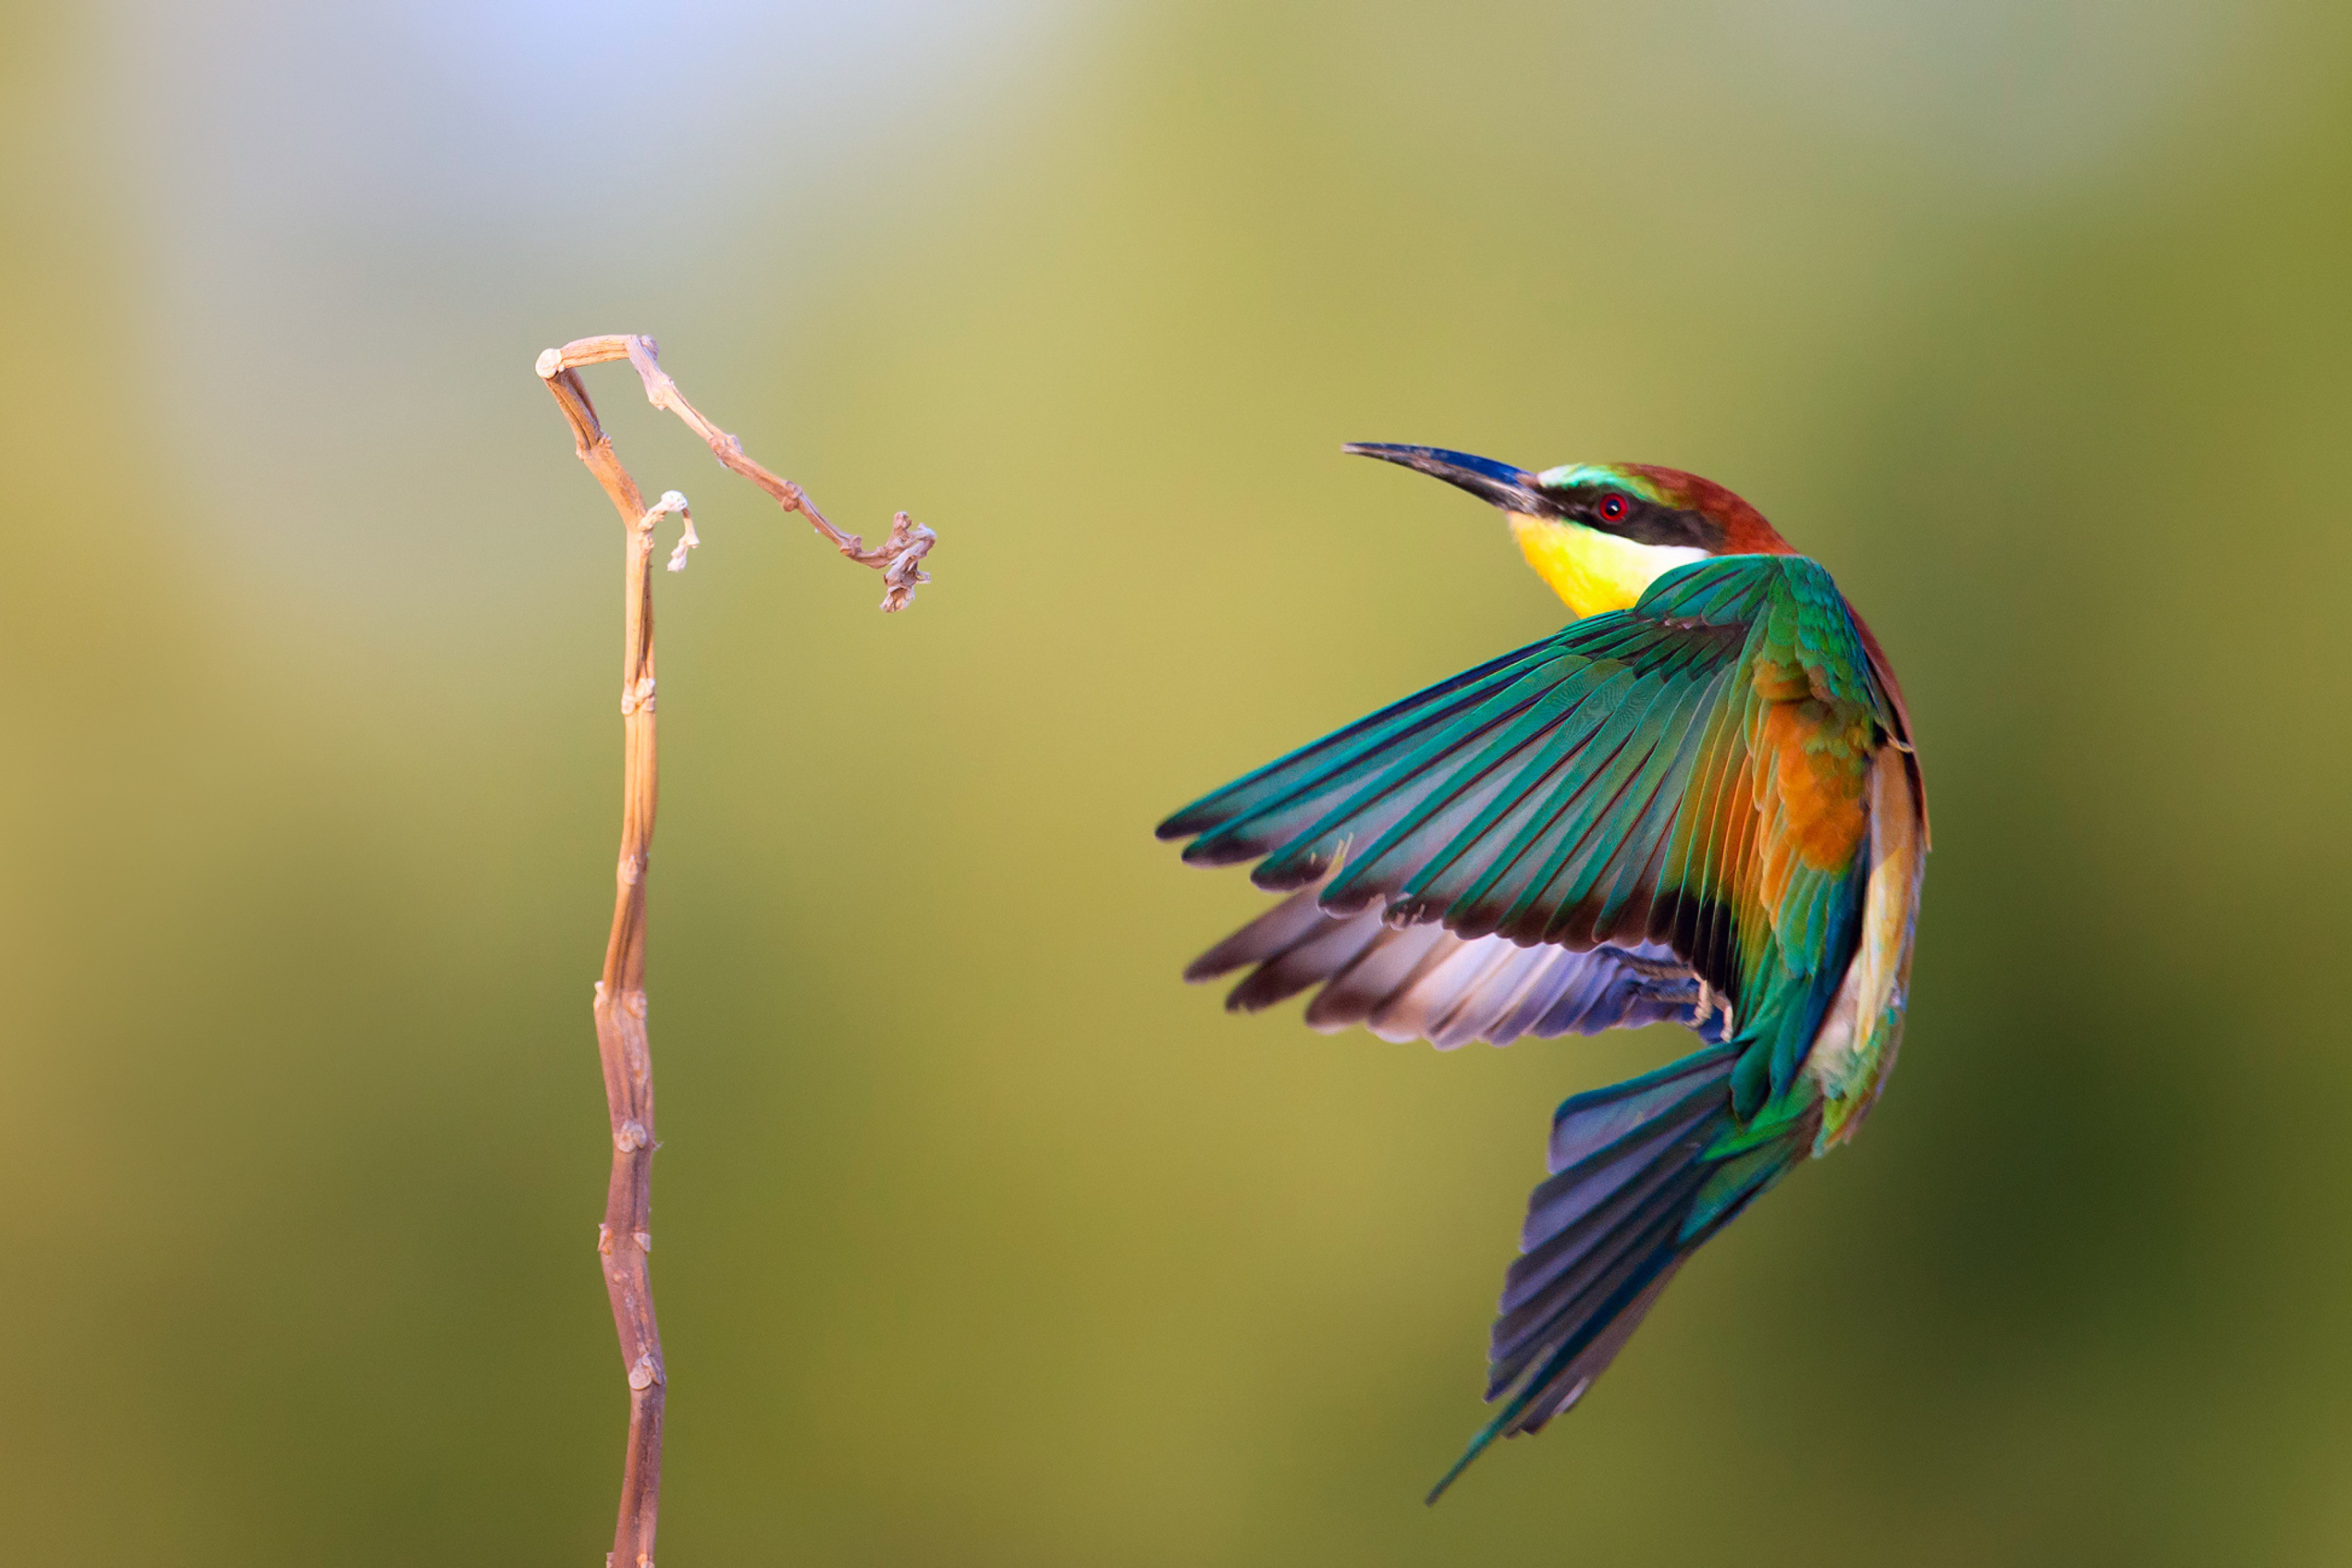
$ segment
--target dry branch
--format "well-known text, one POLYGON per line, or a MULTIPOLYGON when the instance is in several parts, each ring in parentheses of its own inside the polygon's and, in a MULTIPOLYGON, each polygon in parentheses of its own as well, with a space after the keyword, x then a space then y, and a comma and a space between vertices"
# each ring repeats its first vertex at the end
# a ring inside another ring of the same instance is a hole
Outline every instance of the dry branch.
POLYGON ((872 551, 829 522, 798 487, 748 458, 736 437, 719 429, 688 402, 658 363, 656 344, 647 336, 617 335, 585 339, 541 353, 535 367, 571 424, 578 455, 620 511, 625 532, 624 681, 624 811, 614 914, 593 1010, 606 1089, 614 1154, 599 1247, 630 1394, 630 1414, 621 1501, 609 1568, 653 1568, 667 1377, 648 1275, 651 1161, 656 1144, 644 984, 646 925, 646 883, 657 799, 652 564, 656 527, 663 516, 676 511, 684 530, 667 566, 680 571, 698 540, 685 497, 673 489, 649 510, 598 420, 578 372, 584 365, 625 359, 636 369, 651 404, 674 412, 706 442, 722 465, 757 484, 789 511, 798 511, 845 556, 884 574, 886 612, 908 605, 936 535, 900 511, 884 545, 872 551))
MULTIPOLYGON (((883 572, 887 588, 881 608, 895 612, 910 605, 916 585, 929 579, 920 564, 937 541, 934 532, 898 511, 884 545, 868 551, 858 535, 844 533, 826 519, 798 485, 776 475, 746 456, 738 438, 718 428, 680 394, 673 379, 660 368, 655 340, 635 334, 583 339, 541 353, 535 367, 572 418, 583 458, 619 504, 619 494, 588 454, 588 442, 604 439, 575 371, 587 364, 627 359, 639 374, 651 405, 672 411, 707 443, 721 464, 764 489, 787 510, 799 512, 845 557, 883 572), (587 422, 575 414, 562 384, 568 383, 587 422)), ((673 571, 682 564, 682 555, 672 559, 673 571)))

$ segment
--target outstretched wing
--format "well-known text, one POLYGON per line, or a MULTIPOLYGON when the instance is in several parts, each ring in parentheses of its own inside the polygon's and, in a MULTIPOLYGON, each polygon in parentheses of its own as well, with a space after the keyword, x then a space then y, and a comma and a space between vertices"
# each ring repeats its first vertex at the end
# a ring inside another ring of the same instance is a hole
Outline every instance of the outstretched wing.
MULTIPOLYGON (((1344 949, 1366 914, 1401 929, 1432 924, 1472 951, 1488 941, 1601 956, 1605 967, 1662 949, 1734 1006, 1741 1037, 1759 1048, 1742 1100, 1787 1085, 1853 944, 1870 753, 1901 725, 1842 597, 1819 564, 1800 556, 1718 557, 1665 574, 1632 609, 1592 617, 1389 708, 1208 795, 1161 824, 1161 837, 1193 839, 1184 857, 1196 865, 1258 860, 1252 879, 1274 890, 1309 889, 1335 929, 1298 928, 1321 951, 1261 970, 1270 991, 1321 966, 1335 1016, 1357 1005, 1381 975, 1321 962, 1344 949)), ((1498 1029, 1522 1021, 1510 1009, 1500 947, 1447 956, 1477 973, 1465 988, 1498 1029)), ((1547 984, 1582 984, 1602 970, 1541 965, 1547 984)), ((1402 963, 1411 931, 1356 957, 1402 963)))

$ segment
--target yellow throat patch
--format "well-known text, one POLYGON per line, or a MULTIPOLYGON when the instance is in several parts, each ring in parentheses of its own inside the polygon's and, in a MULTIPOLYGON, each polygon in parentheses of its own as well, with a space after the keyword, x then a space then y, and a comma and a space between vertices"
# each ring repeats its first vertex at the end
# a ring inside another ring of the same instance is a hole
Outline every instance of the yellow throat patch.
POLYGON ((1706 552, 1695 547, 1646 545, 1570 521, 1539 518, 1514 512, 1506 515, 1526 561, 1579 618, 1633 606, 1652 581, 1675 567, 1706 558, 1706 552))

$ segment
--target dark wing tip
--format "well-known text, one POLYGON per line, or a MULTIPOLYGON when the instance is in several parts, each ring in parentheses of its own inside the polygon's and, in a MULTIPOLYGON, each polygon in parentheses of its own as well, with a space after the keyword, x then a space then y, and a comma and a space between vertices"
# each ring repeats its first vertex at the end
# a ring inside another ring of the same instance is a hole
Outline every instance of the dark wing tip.
MULTIPOLYGON (((1292 856, 1287 854, 1263 861, 1252 871, 1250 879, 1254 885, 1266 891, 1289 892, 1318 883, 1328 871, 1332 863, 1332 856, 1327 852, 1292 856)), ((1247 858, 1247 851, 1232 855, 1225 860, 1202 860, 1202 864, 1223 864, 1247 858)), ((1192 853, 1188 850, 1185 858, 1192 859, 1192 853)))
POLYGON ((1166 841, 1193 837, 1216 826, 1224 819, 1224 815, 1211 808, 1212 797, 1190 804, 1171 814, 1155 826, 1154 835, 1157 839, 1166 841))
POLYGON ((1210 836, 1199 838, 1181 852, 1181 858, 1188 865, 1212 867, 1230 865, 1248 860, 1263 853, 1263 847, 1245 841, 1220 836, 1210 836))

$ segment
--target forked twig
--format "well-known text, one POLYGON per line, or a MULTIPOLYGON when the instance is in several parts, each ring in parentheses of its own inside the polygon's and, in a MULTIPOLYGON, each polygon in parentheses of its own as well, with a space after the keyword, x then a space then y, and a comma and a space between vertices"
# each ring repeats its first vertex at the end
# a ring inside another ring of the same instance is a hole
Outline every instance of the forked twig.
MULTIPOLYGON (((776 475, 746 456, 738 438, 719 429, 683 397, 672 378, 659 366, 656 341, 637 334, 583 339, 542 353, 535 367, 572 418, 583 458, 620 505, 620 495, 589 455, 588 446, 604 437, 575 370, 589 364, 626 358, 637 371, 650 404, 674 413, 707 443, 721 464, 769 492, 786 510, 798 512, 845 556, 884 573, 886 593, 881 607, 887 612, 909 605, 917 584, 929 580, 920 564, 936 542, 936 534, 902 512, 896 513, 888 537, 879 548, 866 550, 860 536, 843 532, 828 521, 797 484, 776 475), (566 382, 580 408, 576 414, 563 386, 566 382)), ((683 556, 673 557, 672 570, 681 569, 683 556)))
POLYGON ((619 1514, 608 1568, 653 1568, 667 1379, 649 1280, 651 1161, 656 1143, 644 983, 646 924, 646 882, 657 801, 652 564, 656 527, 664 514, 677 513, 684 531, 667 565, 677 572, 698 542, 685 497, 673 489, 649 510, 598 420, 577 371, 585 365, 626 358, 637 371, 650 403, 676 413, 726 465, 803 517, 846 557, 884 573, 884 611, 903 610, 928 576, 921 564, 937 540, 932 531, 898 512, 886 543, 873 550, 831 525, 801 489, 747 458, 736 437, 719 429, 687 401, 659 364, 654 340, 631 334, 583 339, 541 353, 535 367, 571 424, 578 455, 611 499, 625 523, 624 813, 614 918, 593 1009, 615 1152, 598 1243, 630 1393, 630 1416, 619 1514))

